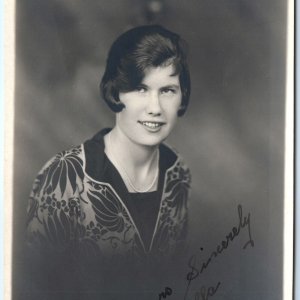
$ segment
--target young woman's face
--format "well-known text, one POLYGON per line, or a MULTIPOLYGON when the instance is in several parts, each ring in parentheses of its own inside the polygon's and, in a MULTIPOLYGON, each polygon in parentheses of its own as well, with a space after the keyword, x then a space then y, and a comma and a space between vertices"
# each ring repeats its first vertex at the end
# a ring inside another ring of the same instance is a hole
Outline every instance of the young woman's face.
POLYGON ((173 75, 174 70, 172 65, 163 67, 152 67, 148 69, 141 84, 136 90, 119 94, 119 99, 125 106, 121 112, 117 113, 116 121, 116 125, 121 132, 134 143, 147 146, 154 146, 159 144, 167 138, 175 125, 177 118, 177 113, 181 104, 182 94, 178 75, 173 75))

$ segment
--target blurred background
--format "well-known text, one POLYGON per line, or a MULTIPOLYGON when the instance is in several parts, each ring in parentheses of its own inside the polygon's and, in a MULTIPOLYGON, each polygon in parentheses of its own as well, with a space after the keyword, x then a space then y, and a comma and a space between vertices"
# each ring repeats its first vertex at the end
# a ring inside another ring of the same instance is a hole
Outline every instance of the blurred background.
MULTIPOLYGON (((286 1, 274 0, 119 0, 101 1, 59 0, 18 0, 16 24, 16 80, 15 101, 14 196, 13 299, 27 299, 29 287, 24 285, 26 274, 23 257, 27 200, 34 177, 45 162, 59 151, 81 143, 92 136, 101 128, 113 126, 114 116, 100 97, 98 88, 104 69, 108 49, 117 36, 133 26, 151 23, 158 23, 180 34, 189 44, 189 60, 192 82, 192 92, 190 106, 185 116, 179 120, 177 127, 168 141, 182 154, 192 170, 192 195, 190 205, 190 252, 199 252, 202 247, 201 256, 207 257, 238 222, 237 204, 241 204, 245 215, 250 213, 252 237, 255 243, 254 248, 241 249, 249 237, 244 229, 222 255, 215 259, 209 268, 190 288, 198 291, 202 285, 215 286, 219 280, 222 284, 212 299, 271 299, 282 299, 283 162, 284 144, 285 47, 286 13, 286 1)), ((182 275, 184 281, 188 267, 182 275)))

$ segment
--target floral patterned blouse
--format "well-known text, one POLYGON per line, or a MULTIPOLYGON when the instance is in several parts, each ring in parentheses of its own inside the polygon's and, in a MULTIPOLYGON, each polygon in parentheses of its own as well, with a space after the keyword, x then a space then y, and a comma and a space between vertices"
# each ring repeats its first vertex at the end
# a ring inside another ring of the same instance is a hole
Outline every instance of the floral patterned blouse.
POLYGON ((164 257, 174 254, 184 242, 186 233, 188 199, 191 178, 189 170, 179 155, 164 144, 160 145, 160 169, 158 194, 159 198, 152 237, 147 247, 145 244, 131 212, 128 208, 128 193, 122 180, 118 179, 116 184, 114 173, 111 172, 112 166, 105 154, 103 136, 107 131, 103 130, 91 139, 80 145, 69 150, 59 153, 46 163, 35 179, 28 206, 28 245, 36 251, 52 251, 58 253, 66 252, 75 257, 101 257, 107 260, 114 260, 124 257, 130 257, 136 260, 155 255, 164 257))

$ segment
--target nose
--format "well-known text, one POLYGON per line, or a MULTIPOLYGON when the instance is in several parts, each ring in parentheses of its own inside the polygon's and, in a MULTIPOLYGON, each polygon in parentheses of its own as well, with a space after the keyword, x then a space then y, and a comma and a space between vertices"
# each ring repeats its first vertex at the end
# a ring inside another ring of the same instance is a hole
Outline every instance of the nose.
POLYGON ((158 93, 154 92, 150 94, 149 97, 147 104, 146 110, 147 114, 155 116, 157 116, 161 115, 161 111, 162 109, 160 103, 160 101, 158 93))

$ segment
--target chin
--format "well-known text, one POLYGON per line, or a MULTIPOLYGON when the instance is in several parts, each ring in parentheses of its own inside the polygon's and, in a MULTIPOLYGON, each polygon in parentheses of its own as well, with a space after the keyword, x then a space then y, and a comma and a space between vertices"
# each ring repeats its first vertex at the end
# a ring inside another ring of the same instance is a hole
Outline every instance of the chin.
POLYGON ((165 137, 148 137, 143 139, 138 142, 140 144, 146 146, 150 146, 148 147, 153 146, 151 147, 156 146, 157 146, 161 144, 167 137, 167 136, 165 137))

